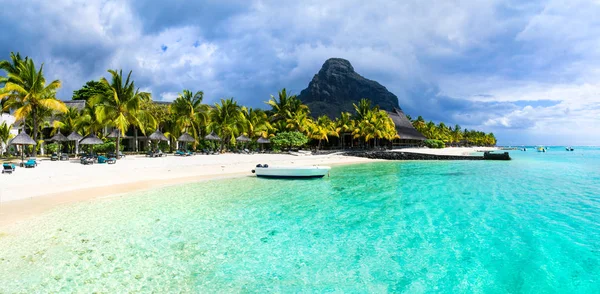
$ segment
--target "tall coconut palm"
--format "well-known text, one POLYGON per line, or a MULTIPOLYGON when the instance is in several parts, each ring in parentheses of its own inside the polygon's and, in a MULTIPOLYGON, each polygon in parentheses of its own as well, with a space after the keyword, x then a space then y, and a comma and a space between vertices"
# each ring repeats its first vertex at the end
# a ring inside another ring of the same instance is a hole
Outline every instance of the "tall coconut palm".
POLYGON ((249 138, 253 139, 257 139, 259 137, 266 137, 272 127, 269 121, 267 114, 263 110, 250 108, 242 107, 242 112, 244 116, 244 128, 249 138))
POLYGON ((244 117, 242 113, 242 109, 232 97, 227 99, 221 99, 220 103, 215 103, 215 108, 212 109, 210 113, 210 126, 213 131, 216 131, 221 138, 221 150, 225 141, 231 142, 244 128, 244 117))
MULTIPOLYGON (((26 56, 24 60, 19 53, 10 52, 10 60, 4 60, 0 61, 0 69, 5 71, 8 75, 12 74, 13 75, 18 76, 20 71, 19 66, 28 60, 28 56, 27 58, 26 56)), ((0 86, 4 86, 7 81, 8 83, 9 77, 10 76, 4 77, 0 77, 0 86)))
POLYGON ((309 110, 308 106, 304 105, 295 95, 288 96, 286 89, 284 87, 278 94, 277 98, 272 95, 270 100, 264 103, 271 105, 272 121, 287 120, 291 119, 294 115, 308 114, 309 110))
POLYGON ((105 85, 110 88, 110 91, 91 97, 88 101, 95 109, 94 111, 98 121, 106 121, 108 125, 112 126, 119 130, 116 142, 116 149, 118 153, 120 139, 130 125, 138 126, 145 135, 145 129, 139 118, 142 116, 149 118, 140 107, 140 102, 151 100, 151 94, 146 92, 141 92, 135 87, 134 82, 131 78, 132 71, 130 71, 124 82, 121 69, 118 73, 116 70, 107 70, 111 75, 110 83, 106 78, 102 78, 101 82, 105 85))
POLYGON ((61 130, 67 134, 77 130, 77 122, 82 112, 78 109, 73 107, 68 107, 66 112, 57 116, 57 119, 52 122, 52 129, 51 135, 55 135, 58 130, 61 130))
POLYGON ((16 121, 25 121, 26 118, 30 118, 32 122, 33 134, 33 139, 37 141, 40 117, 44 110, 49 110, 61 113, 67 112, 67 108, 64 103, 56 98, 56 92, 61 86, 60 80, 55 80, 47 85, 43 72, 43 64, 37 70, 32 59, 27 58, 16 65, 16 72, 9 72, 3 88, 0 92, 0 99, 4 100, 4 110, 13 109, 16 121))
POLYGON ((209 113, 210 109, 208 105, 202 103, 203 101, 203 92, 201 91, 194 93, 186 89, 184 89, 170 107, 172 112, 177 116, 176 123, 180 131, 190 133, 197 141, 199 135, 202 135, 202 126, 207 126, 209 119, 209 113))
POLYGON ((310 124, 309 128, 310 132, 310 138, 318 140, 317 150, 321 149, 321 144, 322 140, 329 142, 328 140, 331 135, 336 137, 339 135, 336 131, 336 127, 333 121, 326 115, 323 115, 318 118, 316 122, 310 124))
POLYGON ((12 125, 5 123, 7 122, 2 122, 2 124, 0 124, 0 150, 3 155, 5 147, 8 146, 8 141, 12 138, 12 134, 10 133, 12 126, 12 125))
POLYGON ((353 130, 355 125, 355 121, 352 119, 352 115, 350 113, 346 112, 342 112, 339 118, 336 119, 335 123, 336 127, 336 131, 338 134, 338 136, 341 135, 341 142, 342 146, 345 146, 344 141, 344 134, 347 133, 351 133, 353 130))

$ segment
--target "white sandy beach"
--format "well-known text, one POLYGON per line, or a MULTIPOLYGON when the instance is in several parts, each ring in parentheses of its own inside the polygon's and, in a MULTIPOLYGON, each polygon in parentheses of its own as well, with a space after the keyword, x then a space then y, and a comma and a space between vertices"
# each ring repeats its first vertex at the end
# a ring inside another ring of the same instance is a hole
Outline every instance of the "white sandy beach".
POLYGON ((439 155, 458 156, 467 156, 471 155, 477 152, 494 151, 499 149, 496 147, 449 147, 441 149, 421 148, 408 148, 392 150, 395 152, 403 152, 425 154, 439 155))
MULTIPOLYGON (((112 165, 105 164, 81 165, 78 159, 67 161, 52 161, 43 158, 35 169, 18 168, 12 175, 0 175, 0 225, 40 213, 58 205, 108 196, 155 188, 168 185, 186 183, 218 178, 252 176, 251 170, 259 163, 273 165, 336 165, 372 162, 372 159, 335 155, 324 155, 296 156, 286 154, 255 154, 251 155, 235 154, 222 154, 220 155, 196 155, 188 157, 169 156, 160 158, 148 158, 141 155, 129 156, 112 165)), ((478 151, 495 149, 479 147, 475 148, 452 148, 438 149, 416 148, 396 150, 396 151, 448 155, 468 155, 478 151)))

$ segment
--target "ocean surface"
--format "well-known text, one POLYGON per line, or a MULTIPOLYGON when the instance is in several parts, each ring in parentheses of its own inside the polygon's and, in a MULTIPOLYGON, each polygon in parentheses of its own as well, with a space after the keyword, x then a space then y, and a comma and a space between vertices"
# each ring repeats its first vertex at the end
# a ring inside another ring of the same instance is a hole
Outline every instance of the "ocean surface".
POLYGON ((40 216, 0 230, 0 293, 76 292, 81 293, 170 292, 278 292, 537 293, 600 293, 600 148, 580 147, 569 153, 561 147, 551 147, 547 153, 512 151, 513 160, 509 162, 474 161, 386 162, 334 167, 329 178, 314 180, 265 180, 252 177, 220 180, 171 187, 120 197, 113 197, 60 207, 40 216))

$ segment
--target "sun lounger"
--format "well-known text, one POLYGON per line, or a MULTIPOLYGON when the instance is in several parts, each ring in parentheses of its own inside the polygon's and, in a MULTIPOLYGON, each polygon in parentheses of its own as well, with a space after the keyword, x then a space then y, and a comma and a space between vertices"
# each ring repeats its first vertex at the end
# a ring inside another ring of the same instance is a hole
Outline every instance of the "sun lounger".
POLYGON ((178 150, 173 154, 176 156, 185 156, 188 155, 184 152, 180 150, 178 150))
POLYGON ((27 160, 29 161, 23 163, 23 166, 26 168, 35 168, 37 166, 37 162, 35 160, 31 159, 27 160))
POLYGON ((61 153, 59 160, 61 161, 65 161, 69 160, 69 158, 68 154, 64 153, 62 155, 61 153))
POLYGON ((50 158, 52 162, 53 161, 58 161, 59 159, 59 158, 58 154, 54 153, 53 153, 50 158))
POLYGON ((94 158, 92 157, 85 156, 80 158, 80 163, 84 165, 90 165, 94 163, 94 158))
POLYGON ((6 173, 8 174, 12 174, 12 172, 14 172, 16 168, 14 164, 6 163, 3 164, 2 174, 6 173))

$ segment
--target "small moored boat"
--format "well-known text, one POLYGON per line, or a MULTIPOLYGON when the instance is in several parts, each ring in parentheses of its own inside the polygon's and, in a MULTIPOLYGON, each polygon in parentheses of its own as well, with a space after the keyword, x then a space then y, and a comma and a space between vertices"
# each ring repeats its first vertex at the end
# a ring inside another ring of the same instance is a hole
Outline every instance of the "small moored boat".
POLYGON ((274 178, 320 178, 328 174, 331 168, 328 166, 270 166, 266 164, 262 165, 258 164, 252 172, 256 174, 257 177, 274 178))
POLYGON ((569 147, 566 147, 566 151, 574 151, 574 150, 571 146, 567 146, 569 147))

